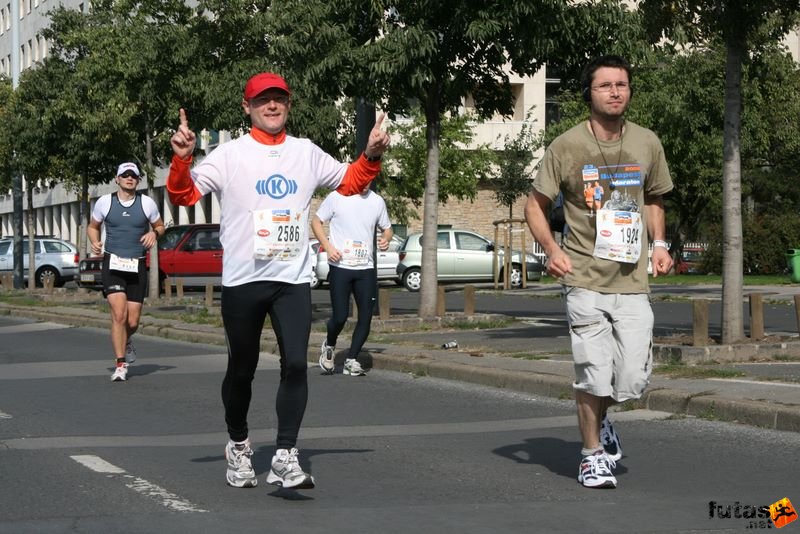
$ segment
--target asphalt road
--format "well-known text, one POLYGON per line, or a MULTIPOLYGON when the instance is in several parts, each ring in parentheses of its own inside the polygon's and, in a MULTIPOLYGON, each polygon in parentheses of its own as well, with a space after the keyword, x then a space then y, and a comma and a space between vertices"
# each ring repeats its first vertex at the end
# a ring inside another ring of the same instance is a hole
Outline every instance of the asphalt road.
POLYGON ((579 446, 572 403, 392 372, 372 371, 367 377, 325 376, 309 368, 310 400, 299 444, 302 463, 317 478, 317 489, 298 492, 277 489, 264 483, 275 435, 274 396, 278 377, 277 360, 264 354, 256 377, 250 424, 260 486, 246 491, 225 486, 223 448, 226 439, 219 390, 226 355, 218 347, 137 336, 138 359, 125 383, 112 383, 107 332, 0 316, 0 533, 215 532, 385 532, 715 532, 748 528, 752 519, 723 517, 788 498, 800 501, 796 476, 800 469, 800 435, 641 411, 615 413, 626 456, 618 466, 619 489, 587 490, 576 483, 579 446), (708 517, 712 500, 724 513, 708 517))

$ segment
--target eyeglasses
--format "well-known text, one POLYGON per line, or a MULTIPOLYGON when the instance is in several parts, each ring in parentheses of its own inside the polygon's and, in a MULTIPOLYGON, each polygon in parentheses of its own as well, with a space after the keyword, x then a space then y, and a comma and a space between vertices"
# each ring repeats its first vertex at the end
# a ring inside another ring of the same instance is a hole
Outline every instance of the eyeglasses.
POLYGON ((287 105, 291 98, 287 95, 275 95, 271 96, 267 95, 259 95, 250 100, 252 104, 258 106, 267 105, 270 101, 274 101, 276 104, 283 105, 287 105))
POLYGON ((628 82, 604 82, 591 88, 599 92, 607 93, 612 91, 612 89, 616 88, 618 92, 624 92, 630 89, 630 86, 628 82))

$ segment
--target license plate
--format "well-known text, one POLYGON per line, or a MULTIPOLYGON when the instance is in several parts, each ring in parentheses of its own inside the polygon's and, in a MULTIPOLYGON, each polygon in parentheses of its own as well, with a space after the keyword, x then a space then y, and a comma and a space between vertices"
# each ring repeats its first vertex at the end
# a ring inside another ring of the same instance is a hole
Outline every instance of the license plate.
POLYGON ((95 278, 93 274, 82 274, 80 278, 82 282, 94 282, 95 278))

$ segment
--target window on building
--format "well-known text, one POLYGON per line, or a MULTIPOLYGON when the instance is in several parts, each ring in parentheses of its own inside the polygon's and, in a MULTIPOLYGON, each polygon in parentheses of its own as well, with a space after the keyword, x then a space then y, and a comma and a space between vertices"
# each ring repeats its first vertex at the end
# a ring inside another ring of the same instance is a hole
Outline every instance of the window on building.
POLYGON ((0 8, 0 35, 2 35, 5 31, 5 19, 6 17, 5 12, 5 8, 0 8))
POLYGON ((29 40, 29 46, 32 51, 32 62, 38 62, 40 58, 39 57, 38 35, 33 40, 29 40))
POLYGON ((40 52, 40 58, 43 60, 47 57, 48 47, 47 39, 43 36, 40 36, 39 40, 40 52))
POLYGON ((561 78, 550 78, 550 69, 547 70, 548 77, 545 81, 544 100, 544 108, 545 126, 558 122, 561 118, 561 112, 558 107, 558 93, 561 89, 561 78))

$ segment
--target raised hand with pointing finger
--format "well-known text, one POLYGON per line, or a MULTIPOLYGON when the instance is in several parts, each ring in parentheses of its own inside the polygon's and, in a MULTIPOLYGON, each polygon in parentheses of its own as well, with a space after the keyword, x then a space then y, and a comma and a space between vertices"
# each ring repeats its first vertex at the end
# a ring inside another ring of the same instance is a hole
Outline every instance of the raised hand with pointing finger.
POLYGON ((185 110, 181 107, 180 112, 180 123, 175 133, 171 138, 170 142, 175 155, 182 159, 187 159, 193 154, 196 143, 196 134, 189 128, 188 121, 185 110))
POLYGON ((366 148, 364 152, 367 157, 371 159, 379 159, 388 147, 390 143, 390 137, 388 133, 381 129, 385 117, 385 113, 381 113, 369 135, 366 148))

